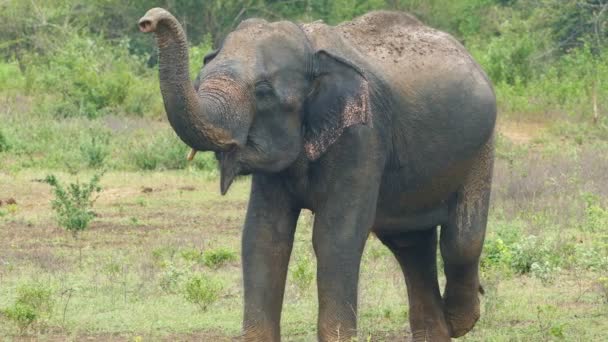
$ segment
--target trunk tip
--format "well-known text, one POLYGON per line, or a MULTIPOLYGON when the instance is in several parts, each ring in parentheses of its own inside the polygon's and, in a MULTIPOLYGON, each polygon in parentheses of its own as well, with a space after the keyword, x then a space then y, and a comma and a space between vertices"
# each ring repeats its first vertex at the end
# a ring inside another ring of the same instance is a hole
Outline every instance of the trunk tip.
POLYGON ((146 12, 146 13, 138 22, 138 26, 141 32, 148 33, 156 31, 158 22, 163 19, 173 17, 170 13, 164 9, 160 8, 153 8, 146 12))

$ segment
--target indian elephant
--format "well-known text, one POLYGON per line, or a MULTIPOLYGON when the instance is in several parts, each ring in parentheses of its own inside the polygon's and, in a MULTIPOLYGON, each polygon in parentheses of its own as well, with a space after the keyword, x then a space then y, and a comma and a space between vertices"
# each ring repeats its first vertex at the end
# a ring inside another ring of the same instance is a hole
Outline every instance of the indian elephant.
POLYGON ((358 279, 362 254, 368 235, 373 232, 395 255, 405 276, 410 308, 409 320, 414 340, 449 341, 470 331, 480 316, 478 264, 485 234, 493 165, 493 135, 496 117, 495 93, 485 73, 460 44, 448 34, 428 27, 407 13, 376 11, 334 27, 320 22, 299 25, 288 21, 270 22, 260 19, 247 19, 225 38, 219 49, 204 57, 204 64, 194 84, 189 77, 188 46, 185 33, 175 17, 165 10, 154 7, 138 22, 141 32, 154 32, 159 50, 160 89, 170 124, 182 140, 195 151, 215 151, 221 169, 221 191, 224 195, 237 175, 252 174, 252 184, 242 239, 242 259, 244 290, 243 340, 250 341, 279 341, 282 301, 296 222, 302 208, 315 212, 312 241, 317 260, 318 314, 318 340, 323 341, 349 341, 356 336, 358 279), (438 239, 447 280, 442 297, 438 284, 436 259, 438 239))

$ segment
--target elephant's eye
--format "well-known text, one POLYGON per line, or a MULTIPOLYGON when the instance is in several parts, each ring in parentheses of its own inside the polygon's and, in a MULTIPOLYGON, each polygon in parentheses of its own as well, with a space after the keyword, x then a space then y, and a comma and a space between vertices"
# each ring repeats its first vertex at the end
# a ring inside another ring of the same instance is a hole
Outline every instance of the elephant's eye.
POLYGON ((262 81, 257 82, 255 86, 255 93, 256 97, 261 98, 267 97, 272 95, 274 94, 274 90, 270 81, 266 80, 262 80, 262 81))

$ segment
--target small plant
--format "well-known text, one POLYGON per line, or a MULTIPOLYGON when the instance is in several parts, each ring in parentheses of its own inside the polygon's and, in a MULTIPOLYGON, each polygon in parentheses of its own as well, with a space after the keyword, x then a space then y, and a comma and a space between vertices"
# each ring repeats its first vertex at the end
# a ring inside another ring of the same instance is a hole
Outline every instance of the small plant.
POLYGON ((2 311, 6 318, 14 322, 22 335, 27 330, 34 322, 39 317, 35 311, 32 307, 18 303, 16 303, 12 306, 2 311))
POLYGON ((58 224, 73 234, 76 239, 78 233, 86 229, 95 216, 91 208, 97 198, 91 198, 93 194, 101 192, 99 184, 101 174, 97 174, 87 183, 72 183, 65 189, 54 175, 50 175, 45 178, 45 182, 52 186, 55 198, 52 201, 52 207, 57 216, 58 224))
POLYGON ((512 251, 511 266, 516 273, 525 274, 530 272, 533 264, 535 263, 544 261, 544 258, 547 251, 546 248, 536 236, 530 235, 512 246, 512 251))
POLYGON ((17 290, 17 297, 13 305, 1 311, 5 317, 14 322, 17 326, 21 334, 25 333, 34 322, 41 322, 51 317, 54 302, 52 296, 52 290, 48 287, 40 283, 21 285, 17 290))
POLYGON ((539 328, 539 332, 544 335, 544 334, 548 334, 557 339, 562 340, 566 337, 564 333, 566 325, 562 323, 555 322, 552 318, 556 316, 557 309, 555 306, 549 305, 537 306, 537 317, 539 328))
POLYGON ((11 147, 11 145, 9 143, 8 138, 4 135, 2 131, 0 129, 0 153, 5 152, 7 152, 11 147))
POLYGON ((603 229, 608 226, 608 210, 604 208, 601 204, 599 196, 591 193, 585 193, 584 192, 582 196, 585 204, 586 219, 582 228, 583 230, 592 232, 599 231, 603 229))
POLYGON ((98 168, 102 166, 106 157, 110 154, 109 147, 108 147, 110 138, 108 134, 98 133, 91 132, 91 136, 90 140, 81 145, 80 149, 82 154, 86 161, 88 166, 92 168, 98 168))
POLYGON ((235 252, 224 248, 217 248, 219 249, 204 251, 202 258, 204 265, 211 268, 216 269, 220 268, 220 267, 229 262, 235 261, 237 258, 235 252))
POLYGON ((530 273, 537 278, 540 279, 543 284, 548 284, 552 282, 556 274, 560 269, 547 261, 543 262, 532 262, 530 269, 530 273))
POLYGON ((174 294, 178 293, 180 289, 180 285, 182 282, 184 277, 188 275, 189 271, 185 269, 176 266, 170 262, 163 262, 164 272, 161 274, 159 282, 160 287, 165 293, 170 294, 174 294))
POLYGON ((295 283, 299 290, 302 292, 306 291, 310 286, 314 278, 314 271, 309 257, 305 254, 298 258, 292 271, 292 275, 295 283))
POLYGON ((202 311, 206 311, 208 307, 219 299, 220 292, 223 290, 223 285, 218 281, 202 274, 195 274, 186 281, 184 285, 184 296, 186 300, 198 306, 202 311))
POLYGON ((204 263, 204 255, 202 252, 197 249, 191 248, 187 249, 185 249, 180 251, 180 255, 182 259, 189 262, 198 263, 204 263))
POLYGON ((484 253, 481 262, 481 268, 486 269, 494 267, 509 266, 512 260, 512 255, 510 247, 500 238, 496 238, 494 239, 489 239, 485 242, 483 251, 484 253))

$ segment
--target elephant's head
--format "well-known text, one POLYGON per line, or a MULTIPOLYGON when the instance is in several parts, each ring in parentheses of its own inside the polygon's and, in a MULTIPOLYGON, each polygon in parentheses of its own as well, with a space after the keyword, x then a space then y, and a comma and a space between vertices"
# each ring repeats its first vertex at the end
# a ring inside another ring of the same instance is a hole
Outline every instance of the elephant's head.
POLYGON ((345 127, 366 122, 370 119, 368 84, 362 72, 347 61, 323 51, 314 51, 305 34, 297 25, 289 22, 269 23, 263 20, 251 19, 240 24, 237 29, 228 35, 220 48, 205 57, 205 64, 193 86, 189 77, 188 45, 182 27, 170 13, 160 8, 153 8, 139 22, 140 31, 155 33, 159 50, 160 85, 165 107, 170 123, 181 139, 196 151, 216 151, 221 167, 221 191, 225 194, 236 175, 253 172, 277 172, 289 167, 303 152, 311 160, 316 160, 337 140, 345 127))

